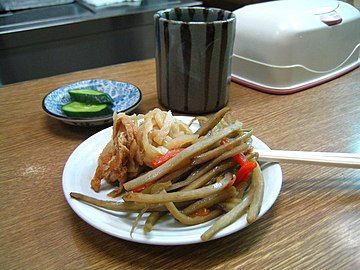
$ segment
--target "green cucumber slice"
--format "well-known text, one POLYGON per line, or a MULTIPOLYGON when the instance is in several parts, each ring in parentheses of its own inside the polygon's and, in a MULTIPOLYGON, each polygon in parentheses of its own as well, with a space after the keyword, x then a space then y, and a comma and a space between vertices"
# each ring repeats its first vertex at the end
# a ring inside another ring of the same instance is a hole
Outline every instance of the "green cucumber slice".
POLYGON ((62 109, 64 113, 68 116, 73 117, 94 117, 99 116, 110 115, 114 112, 113 111, 109 106, 108 104, 90 104, 74 101, 69 103, 62 106, 62 109))
POLYGON ((75 101, 92 104, 98 104, 102 103, 113 104, 114 100, 111 97, 111 96, 106 93, 97 90, 91 89, 76 89, 72 90, 69 90, 69 96, 70 94, 72 100, 75 101))

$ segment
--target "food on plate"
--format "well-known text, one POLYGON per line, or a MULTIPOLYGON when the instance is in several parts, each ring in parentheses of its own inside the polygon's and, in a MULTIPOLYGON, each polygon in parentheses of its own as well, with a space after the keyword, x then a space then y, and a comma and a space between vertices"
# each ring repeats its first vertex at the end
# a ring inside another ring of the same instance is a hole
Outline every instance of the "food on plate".
POLYGON ((110 95, 97 90, 89 89, 76 89, 68 91, 72 101, 66 104, 61 107, 63 112, 68 116, 73 117, 84 117, 88 118, 112 114, 113 112, 112 108, 113 100, 110 95))
POLYGON ((150 232, 163 216, 170 214, 178 221, 186 225, 193 225, 205 222, 219 217, 200 238, 205 241, 212 239, 219 231, 231 224, 247 213, 247 220, 249 224, 255 221, 259 214, 264 192, 264 182, 260 167, 256 160, 258 156, 251 146, 252 129, 244 129, 239 121, 233 119, 230 108, 226 107, 209 118, 197 117, 187 125, 174 117, 171 112, 155 109, 144 115, 138 115, 114 114, 114 120, 112 137, 98 158, 98 165, 91 181, 91 187, 96 193, 101 190, 103 180, 115 186, 114 190, 108 195, 112 197, 122 196, 122 201, 104 201, 82 194, 71 192, 71 197, 99 207, 116 211, 133 212, 139 212, 138 217, 134 222, 130 235, 143 214, 149 212, 144 228, 144 232, 150 232), (200 126, 194 133, 190 127, 196 119, 200 126))
POLYGON ((109 195, 114 198, 120 194, 126 181, 134 178, 141 173, 156 167, 164 163, 166 158, 171 158, 170 154, 179 152, 183 149, 197 140, 198 135, 194 134, 188 126, 174 117, 171 112, 164 112, 159 109, 155 109, 144 115, 137 115, 129 116, 123 113, 118 114, 114 114, 113 134, 111 139, 100 155, 98 160, 98 164, 95 175, 91 181, 91 186, 97 193, 100 189, 101 181, 104 180, 111 184, 120 186, 109 195))
POLYGON ((68 116, 73 117, 92 117, 106 115, 113 113, 112 109, 106 104, 88 104, 80 102, 74 101, 69 103, 62 106, 62 109, 64 113, 68 116))
POLYGON ((114 101, 110 95, 106 93, 97 90, 85 88, 86 89, 77 89, 69 90, 69 94, 72 100, 89 104, 113 104, 114 101))

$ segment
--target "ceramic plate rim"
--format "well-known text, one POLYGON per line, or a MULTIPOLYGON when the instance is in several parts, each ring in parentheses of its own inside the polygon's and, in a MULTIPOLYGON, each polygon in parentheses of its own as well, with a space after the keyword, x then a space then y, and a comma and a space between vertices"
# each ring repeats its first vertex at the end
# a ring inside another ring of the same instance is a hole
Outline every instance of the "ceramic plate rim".
MULTIPOLYGON (((89 147, 96 147, 96 140, 104 136, 111 134, 112 127, 108 127, 91 136, 80 144, 71 154, 64 167, 62 179, 63 192, 68 203, 74 212, 83 220, 90 225, 103 232, 121 239, 139 243, 155 245, 180 245, 200 243, 204 242, 200 238, 200 234, 192 234, 186 237, 179 237, 175 231, 174 235, 166 235, 166 237, 161 238, 157 237, 151 238, 150 234, 133 234, 133 237, 130 237, 130 231, 123 232, 121 229, 121 221, 119 221, 118 231, 113 231, 111 225, 107 224, 107 222, 99 222, 95 216, 91 216, 91 212, 99 214, 102 213, 111 216, 111 211, 105 211, 74 199, 69 196, 70 192, 80 192, 80 190, 75 190, 71 184, 71 179, 73 179, 71 168, 78 157, 77 156, 84 152, 89 147)), ((278 197, 282 186, 282 171, 279 164, 271 164, 271 175, 274 175, 270 186, 265 179, 265 191, 267 186, 273 189, 271 196, 265 194, 264 199, 264 203, 260 211, 259 218, 265 214, 272 206, 278 197)), ((224 237, 241 230, 250 225, 246 224, 245 215, 243 217, 214 236, 213 240, 224 237)), ((253 136, 254 143, 261 145, 262 148, 270 149, 266 144, 259 139, 253 136)), ((184 230, 188 230, 190 231, 199 225, 193 226, 183 226, 184 230)), ((177 118, 186 121, 193 118, 186 116, 177 117, 177 118)), ((98 197, 104 197, 92 191, 93 192, 91 196, 98 197)), ((83 183, 87 183, 90 190, 90 179, 88 179, 83 183)), ((210 224, 214 221, 210 221, 205 224, 210 224)), ((207 228, 206 226, 202 232, 204 232, 207 228)))

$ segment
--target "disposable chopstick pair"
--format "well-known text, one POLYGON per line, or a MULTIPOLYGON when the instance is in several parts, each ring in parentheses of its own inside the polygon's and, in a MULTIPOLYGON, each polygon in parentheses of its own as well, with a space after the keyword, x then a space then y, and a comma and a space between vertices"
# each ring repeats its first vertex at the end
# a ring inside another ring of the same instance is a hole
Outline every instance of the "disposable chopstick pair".
POLYGON ((350 153, 343 153, 321 152, 293 151, 275 150, 260 150, 259 149, 255 150, 259 153, 259 161, 270 162, 284 162, 302 164, 309 164, 327 166, 337 167, 352 168, 360 168, 360 154, 350 153))

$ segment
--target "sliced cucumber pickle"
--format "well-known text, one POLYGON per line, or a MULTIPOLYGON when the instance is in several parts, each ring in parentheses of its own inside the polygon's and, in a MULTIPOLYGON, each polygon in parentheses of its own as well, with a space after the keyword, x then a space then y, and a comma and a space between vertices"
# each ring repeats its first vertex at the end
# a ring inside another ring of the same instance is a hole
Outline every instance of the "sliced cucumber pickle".
POLYGON ((93 117, 100 116, 109 115, 113 113, 113 111, 111 108, 108 104, 90 104, 74 101, 62 106, 62 109, 64 113, 68 116, 73 117, 93 117))
POLYGON ((113 104, 114 100, 111 97, 111 96, 106 93, 97 90, 86 88, 88 89, 78 89, 70 90, 69 93, 71 97, 72 100, 75 101, 92 104, 100 104, 102 103, 113 104))

